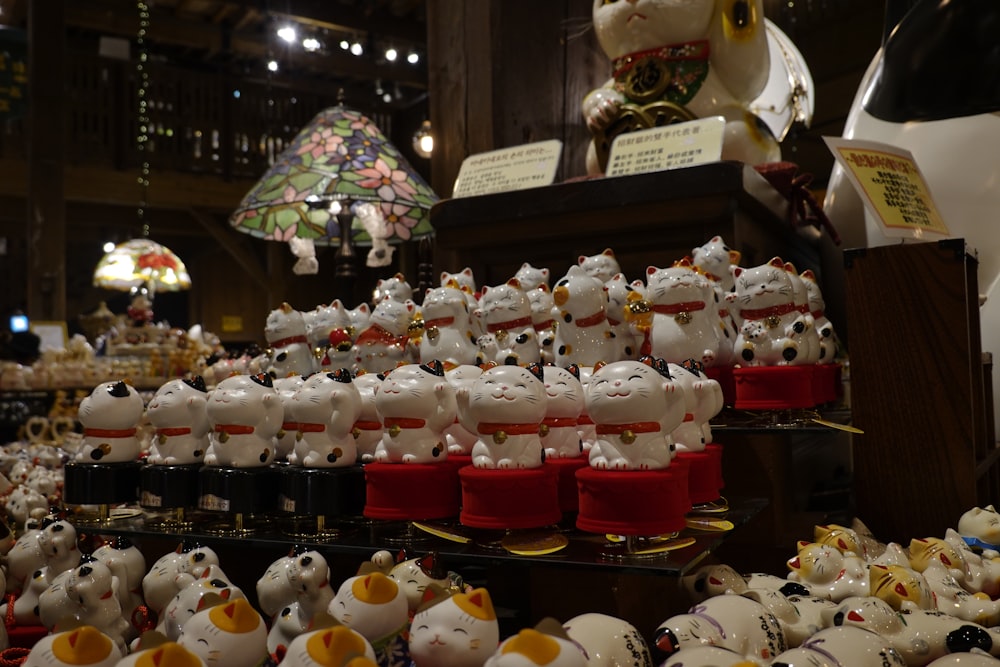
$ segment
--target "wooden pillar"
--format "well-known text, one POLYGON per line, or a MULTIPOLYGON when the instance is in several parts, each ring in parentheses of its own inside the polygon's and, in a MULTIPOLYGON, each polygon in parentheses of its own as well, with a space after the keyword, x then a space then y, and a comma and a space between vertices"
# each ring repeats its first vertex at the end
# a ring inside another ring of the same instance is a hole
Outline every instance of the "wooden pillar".
POLYGON ((65 143, 67 139, 65 124, 65 0, 31 0, 28 11, 28 44, 29 54, 28 115, 27 249, 28 253, 27 308, 29 317, 34 320, 62 321, 66 319, 66 224, 64 190, 65 143))

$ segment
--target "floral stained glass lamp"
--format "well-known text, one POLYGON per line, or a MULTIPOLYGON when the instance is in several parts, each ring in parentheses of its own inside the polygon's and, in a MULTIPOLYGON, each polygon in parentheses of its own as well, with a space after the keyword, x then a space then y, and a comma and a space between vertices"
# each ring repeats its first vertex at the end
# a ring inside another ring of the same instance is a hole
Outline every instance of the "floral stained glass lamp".
POLYGON ((137 238, 118 244, 99 261, 94 273, 93 282, 95 286, 114 290, 127 291, 144 287, 151 293, 162 291, 177 291, 189 289, 192 281, 182 260, 168 248, 147 238, 137 238))
POLYGON ((370 267, 389 264, 392 252, 388 244, 433 235, 428 211, 439 198, 371 120, 359 112, 339 105, 320 112, 276 158, 274 163, 245 197, 230 217, 230 225, 239 231, 269 240, 287 242, 302 262, 304 244, 310 252, 312 244, 373 246, 367 262, 370 267), (341 211, 347 208, 353 217, 348 226, 341 211), (344 239, 341 228, 349 229, 350 238, 344 239))

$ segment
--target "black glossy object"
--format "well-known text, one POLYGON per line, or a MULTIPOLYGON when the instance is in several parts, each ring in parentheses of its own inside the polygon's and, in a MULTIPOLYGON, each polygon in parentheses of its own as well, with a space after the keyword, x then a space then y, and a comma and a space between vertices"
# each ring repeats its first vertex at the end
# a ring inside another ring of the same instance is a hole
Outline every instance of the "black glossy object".
POLYGON ((141 463, 137 461, 133 462, 107 463, 84 463, 75 461, 66 463, 64 470, 64 478, 63 501, 69 504, 90 504, 101 505, 136 502, 138 495, 141 463))
POLYGON ((363 467, 359 465, 333 468, 306 468, 290 465, 281 467, 279 471, 280 484, 279 501, 279 509, 296 515, 322 516, 330 518, 344 516, 359 516, 363 514, 366 492, 366 485, 363 467))
POLYGON ((164 509, 193 508, 197 506, 199 497, 199 471, 203 464, 197 463, 186 465, 147 465, 142 468, 140 475, 140 485, 139 504, 143 507, 151 509, 164 509))

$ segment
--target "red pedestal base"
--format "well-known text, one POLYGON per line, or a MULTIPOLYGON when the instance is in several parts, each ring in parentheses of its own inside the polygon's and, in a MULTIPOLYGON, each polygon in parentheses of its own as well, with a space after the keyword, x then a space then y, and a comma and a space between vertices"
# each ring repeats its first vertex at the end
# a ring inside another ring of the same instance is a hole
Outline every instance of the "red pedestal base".
POLYGON ((722 389, 724 405, 731 406, 734 404, 736 396, 736 389, 734 373, 734 368, 730 366, 713 366, 705 368, 705 372, 708 378, 717 381, 722 389))
POLYGON ((590 465, 587 455, 582 455, 574 458, 547 458, 545 465, 555 467, 558 471, 558 495, 560 510, 564 513, 574 513, 578 511, 578 491, 576 479, 576 471, 590 465))
POLYGON ((688 492, 691 503, 695 505, 710 502, 718 499, 720 495, 720 489, 718 482, 721 478, 721 456, 716 456, 711 452, 707 450, 699 452, 680 451, 671 465, 679 461, 688 462, 688 492))
POLYGON ((671 464, 668 468, 651 471, 616 471, 596 470, 589 467, 578 470, 579 511, 576 524, 578 528, 591 533, 646 536, 660 535, 677 531, 685 527, 685 515, 691 508, 687 490, 687 466, 671 464))
POLYGON ((470 466, 463 468, 459 471, 462 493, 461 524, 472 527, 494 529, 513 529, 536 528, 556 523, 561 519, 558 494, 558 468, 544 465, 538 468, 501 470, 491 469, 481 469, 470 466))
POLYGON ((458 471, 463 462, 449 460, 432 464, 370 463, 365 466, 366 492, 364 517, 377 519, 415 521, 453 517, 458 514, 460 505, 460 486, 458 478, 458 471))
POLYGON ((829 364, 821 364, 816 366, 814 372, 814 393, 817 404, 823 404, 835 402, 841 397, 842 391, 842 383, 841 374, 842 368, 840 364, 833 363, 829 364))
POLYGON ((813 393, 814 364, 805 366, 763 366, 735 368, 736 397, 734 405, 737 409, 756 410, 776 410, 814 407, 816 403, 813 393))

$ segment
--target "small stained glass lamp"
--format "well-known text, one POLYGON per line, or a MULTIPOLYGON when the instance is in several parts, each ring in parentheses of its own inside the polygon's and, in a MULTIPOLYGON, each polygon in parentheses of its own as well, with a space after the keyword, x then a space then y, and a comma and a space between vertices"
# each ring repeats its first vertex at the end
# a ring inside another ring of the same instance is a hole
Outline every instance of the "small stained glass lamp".
POLYGON ((93 282, 95 286, 113 290, 126 291, 145 286, 150 292, 187 290, 191 287, 191 280, 183 261, 168 248, 147 238, 137 238, 118 244, 99 261, 94 273, 93 282))
POLYGON ((433 235, 428 212, 438 198, 426 182, 371 120, 359 112, 338 104, 318 114, 275 159, 274 163, 245 197, 230 217, 230 225, 241 232, 269 240, 288 242, 293 252, 300 260, 295 269, 297 273, 316 272, 305 267, 304 262, 312 251, 311 264, 315 267, 314 245, 338 245, 338 273, 350 274, 354 246, 373 246, 367 257, 368 266, 385 266, 391 262, 391 244, 433 235), (346 212, 351 214, 350 225, 344 220, 346 212))

